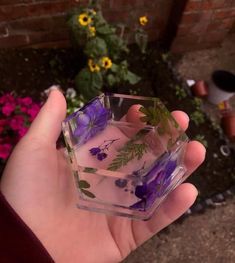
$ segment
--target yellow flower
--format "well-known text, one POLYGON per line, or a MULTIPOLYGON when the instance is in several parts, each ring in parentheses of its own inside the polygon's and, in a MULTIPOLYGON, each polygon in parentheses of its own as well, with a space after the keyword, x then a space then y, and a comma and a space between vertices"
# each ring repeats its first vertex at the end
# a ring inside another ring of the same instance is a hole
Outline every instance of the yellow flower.
POLYGON ((112 67, 112 62, 110 58, 108 57, 103 57, 101 61, 102 63, 102 67, 105 67, 103 68, 108 69, 112 67))
POLYGON ((100 70, 100 69, 99 65, 95 64, 93 60, 91 59, 88 60, 88 65, 91 72, 99 72, 100 70))
POLYGON ((96 34, 96 28, 92 26, 89 26, 90 37, 91 36, 95 36, 96 34))
POLYGON ((86 26, 90 24, 92 21, 91 17, 89 16, 87 15, 89 14, 83 13, 78 16, 78 21, 82 26, 86 26))
POLYGON ((147 16, 143 16, 139 18, 139 21, 142 26, 144 26, 148 23, 148 19, 147 16))
POLYGON ((92 15, 96 15, 96 11, 93 9, 91 9, 91 11, 92 15))

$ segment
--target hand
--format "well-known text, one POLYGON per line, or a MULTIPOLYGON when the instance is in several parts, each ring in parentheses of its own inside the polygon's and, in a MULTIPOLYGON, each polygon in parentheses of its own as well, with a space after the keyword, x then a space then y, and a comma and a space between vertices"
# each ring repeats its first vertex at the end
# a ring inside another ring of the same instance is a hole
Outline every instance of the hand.
MULTIPOLYGON (((52 90, 47 101, 32 124, 28 132, 16 147, 8 162, 1 181, 1 190, 5 197, 13 208, 39 239, 56 262, 109 262, 120 262, 133 250, 178 218, 193 204, 197 195, 197 191, 193 185, 186 183, 179 186, 171 193, 149 221, 135 221, 125 218, 109 216, 103 214, 85 211, 76 208, 76 191, 69 167, 62 151, 56 150, 56 142, 61 130, 61 122, 65 118, 66 106, 65 99, 59 91, 52 90)), ((200 143, 193 141, 188 144, 185 161, 190 174, 203 162, 205 155, 205 149, 200 143)), ((188 125, 188 117, 182 112, 177 111, 172 113, 175 118, 182 128, 186 129, 188 125)))

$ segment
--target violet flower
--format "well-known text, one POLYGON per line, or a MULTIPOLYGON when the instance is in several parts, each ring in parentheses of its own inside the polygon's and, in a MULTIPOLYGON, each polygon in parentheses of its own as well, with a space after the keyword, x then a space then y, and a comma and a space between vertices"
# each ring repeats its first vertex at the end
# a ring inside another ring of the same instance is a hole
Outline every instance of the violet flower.
POLYGON ((79 143, 84 143, 101 131, 104 130, 107 125, 108 120, 110 117, 110 111, 104 107, 98 98, 92 101, 79 111, 76 118, 77 127, 74 131, 74 136, 78 138, 79 139, 79 143))
POLYGON ((103 152, 102 153, 98 153, 97 155, 97 159, 101 161, 107 157, 107 154, 103 152))
POLYGON ((173 160, 169 159, 167 163, 163 162, 163 160, 159 162, 148 172, 144 178, 145 179, 149 179, 155 177, 152 181, 146 180, 141 186, 137 186, 135 190, 135 194, 138 198, 142 199, 141 200, 129 207, 140 211, 144 211, 152 206, 156 199, 163 196, 170 185, 171 181, 171 176, 175 169, 177 165, 177 164, 176 160, 173 160))
POLYGON ((94 156, 101 152, 101 149, 99 147, 95 147, 93 148, 92 148, 89 150, 92 156, 93 155, 94 156))

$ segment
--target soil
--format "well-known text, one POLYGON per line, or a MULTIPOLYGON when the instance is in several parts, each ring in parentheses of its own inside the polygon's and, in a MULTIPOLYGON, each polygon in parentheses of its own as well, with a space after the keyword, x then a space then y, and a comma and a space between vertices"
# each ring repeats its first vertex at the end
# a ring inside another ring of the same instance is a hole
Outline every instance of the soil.
POLYGON ((199 262, 208 263, 233 263, 235 255, 235 227, 234 223, 235 209, 235 200, 234 198, 225 205, 212 210, 208 210, 207 213, 195 215, 188 218, 181 224, 176 223, 171 225, 166 229, 148 241, 138 249, 131 254, 123 263, 173 263, 195 263, 199 262))
MULTIPOLYGON (((28 95, 38 99, 40 96, 41 92, 53 84, 60 84, 65 91, 69 87, 74 87, 74 78, 77 73, 85 63, 85 59, 80 50, 72 49, 65 49, 35 50, 31 49, 19 50, 9 49, 7 50, 0 50, 0 86, 2 92, 13 91, 20 95, 28 95)), ((129 93, 131 88, 131 93, 135 93, 139 95, 157 96, 165 103, 169 110, 182 110, 189 114, 195 111, 195 107, 192 102, 193 98, 189 95, 183 99, 176 96, 175 86, 182 84, 173 73, 169 66, 169 59, 162 55, 162 52, 152 44, 147 54, 141 55, 135 46, 131 48, 130 59, 130 67, 132 71, 142 76, 142 81, 135 86, 123 85, 118 87, 119 93, 129 93)), ((205 122, 197 127, 192 121, 188 131, 189 137, 193 139, 197 134, 204 135, 208 144, 207 155, 205 163, 192 175, 189 181, 195 184, 199 190, 199 194, 198 201, 211 196, 219 192, 222 192, 229 188, 235 181, 235 161, 233 152, 229 157, 225 157, 220 153, 219 148, 221 141, 218 131, 212 127, 210 121, 206 118, 205 122)))

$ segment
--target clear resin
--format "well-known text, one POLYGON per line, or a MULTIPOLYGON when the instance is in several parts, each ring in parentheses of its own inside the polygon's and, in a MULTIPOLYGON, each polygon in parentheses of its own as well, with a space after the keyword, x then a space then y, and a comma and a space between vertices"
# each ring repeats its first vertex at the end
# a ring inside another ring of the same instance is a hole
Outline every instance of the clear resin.
POLYGON ((171 191, 185 179, 184 153, 188 142, 188 138, 159 99, 116 94, 102 94, 65 119, 62 125, 69 157, 78 194, 77 206, 83 209, 145 220, 149 219, 156 209, 171 191))

